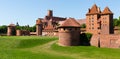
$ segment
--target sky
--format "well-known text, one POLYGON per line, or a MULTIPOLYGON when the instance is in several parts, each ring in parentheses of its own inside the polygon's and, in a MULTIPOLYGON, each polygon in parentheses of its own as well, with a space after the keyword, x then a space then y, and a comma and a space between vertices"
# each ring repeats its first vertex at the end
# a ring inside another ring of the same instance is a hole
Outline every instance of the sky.
POLYGON ((70 17, 77 19, 82 19, 86 18, 85 14, 88 12, 88 8, 90 8, 95 4, 102 10, 107 6, 109 7, 114 14, 114 18, 118 18, 120 15, 120 0, 0 0, 0 25, 7 25, 12 24, 10 23, 16 24, 17 21, 19 24, 20 25, 28 25, 32 26, 35 25, 36 19, 39 18, 44 18, 45 15, 47 15, 47 11, 49 10, 53 10, 53 14, 54 16, 65 17, 69 18, 70 17))

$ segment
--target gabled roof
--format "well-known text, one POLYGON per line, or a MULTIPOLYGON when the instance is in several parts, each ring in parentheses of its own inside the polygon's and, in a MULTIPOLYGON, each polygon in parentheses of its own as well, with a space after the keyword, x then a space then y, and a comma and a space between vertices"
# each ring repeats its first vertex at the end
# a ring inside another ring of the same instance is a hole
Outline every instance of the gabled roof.
POLYGON ((97 14, 101 12, 99 6, 98 8, 96 4, 94 4, 91 9, 90 8, 87 14, 97 14))
POLYGON ((102 14, 113 14, 109 8, 107 7, 103 10, 102 14))
POLYGON ((80 27, 80 24, 73 18, 68 18, 70 19, 66 19, 63 24, 62 24, 58 27, 80 27))

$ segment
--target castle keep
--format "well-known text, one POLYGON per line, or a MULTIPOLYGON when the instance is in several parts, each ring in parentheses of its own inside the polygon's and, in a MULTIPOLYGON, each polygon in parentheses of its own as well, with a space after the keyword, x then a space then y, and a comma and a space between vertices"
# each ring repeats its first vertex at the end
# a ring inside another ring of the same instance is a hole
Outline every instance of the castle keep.
POLYGON ((57 30, 57 26, 60 24, 57 24, 61 21, 67 20, 65 19, 67 18, 57 17, 53 16, 53 11, 52 10, 48 10, 48 14, 43 18, 38 18, 38 20, 36 20, 36 33, 38 36, 41 35, 47 35, 51 36, 55 35, 55 34, 57 30))

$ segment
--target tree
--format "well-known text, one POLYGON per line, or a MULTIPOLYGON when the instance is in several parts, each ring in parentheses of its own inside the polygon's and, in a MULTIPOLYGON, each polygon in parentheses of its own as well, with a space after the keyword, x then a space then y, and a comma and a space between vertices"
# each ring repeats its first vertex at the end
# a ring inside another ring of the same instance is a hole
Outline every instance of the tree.
POLYGON ((19 26, 19 23, 17 21, 16 26, 19 26))
POLYGON ((82 28, 86 28, 86 24, 82 24, 81 27, 82 28))
POLYGON ((114 22, 113 23, 114 26, 120 26, 120 16, 118 20, 117 18, 113 19, 114 22))
POLYGON ((2 25, 1 27, 0 25, 0 34, 4 34, 7 33, 7 26, 6 25, 2 25))

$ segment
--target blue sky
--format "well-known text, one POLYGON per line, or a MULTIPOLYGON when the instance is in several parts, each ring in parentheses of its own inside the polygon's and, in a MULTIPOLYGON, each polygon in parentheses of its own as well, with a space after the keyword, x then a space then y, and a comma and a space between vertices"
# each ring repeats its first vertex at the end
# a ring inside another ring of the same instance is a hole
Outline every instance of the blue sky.
POLYGON ((78 19, 86 18, 85 17, 86 12, 87 14, 88 8, 91 8, 93 4, 97 4, 97 7, 98 5, 101 9, 102 10, 107 6, 109 7, 114 14, 114 18, 118 18, 120 15, 120 0, 0 0, 0 25, 10 25, 8 24, 12 23, 16 24, 16 22, 19 22, 20 25, 29 25, 33 26, 34 25, 37 18, 42 18, 47 14, 47 10, 49 10, 49 9, 54 11, 54 16, 67 17, 72 17, 78 19))

